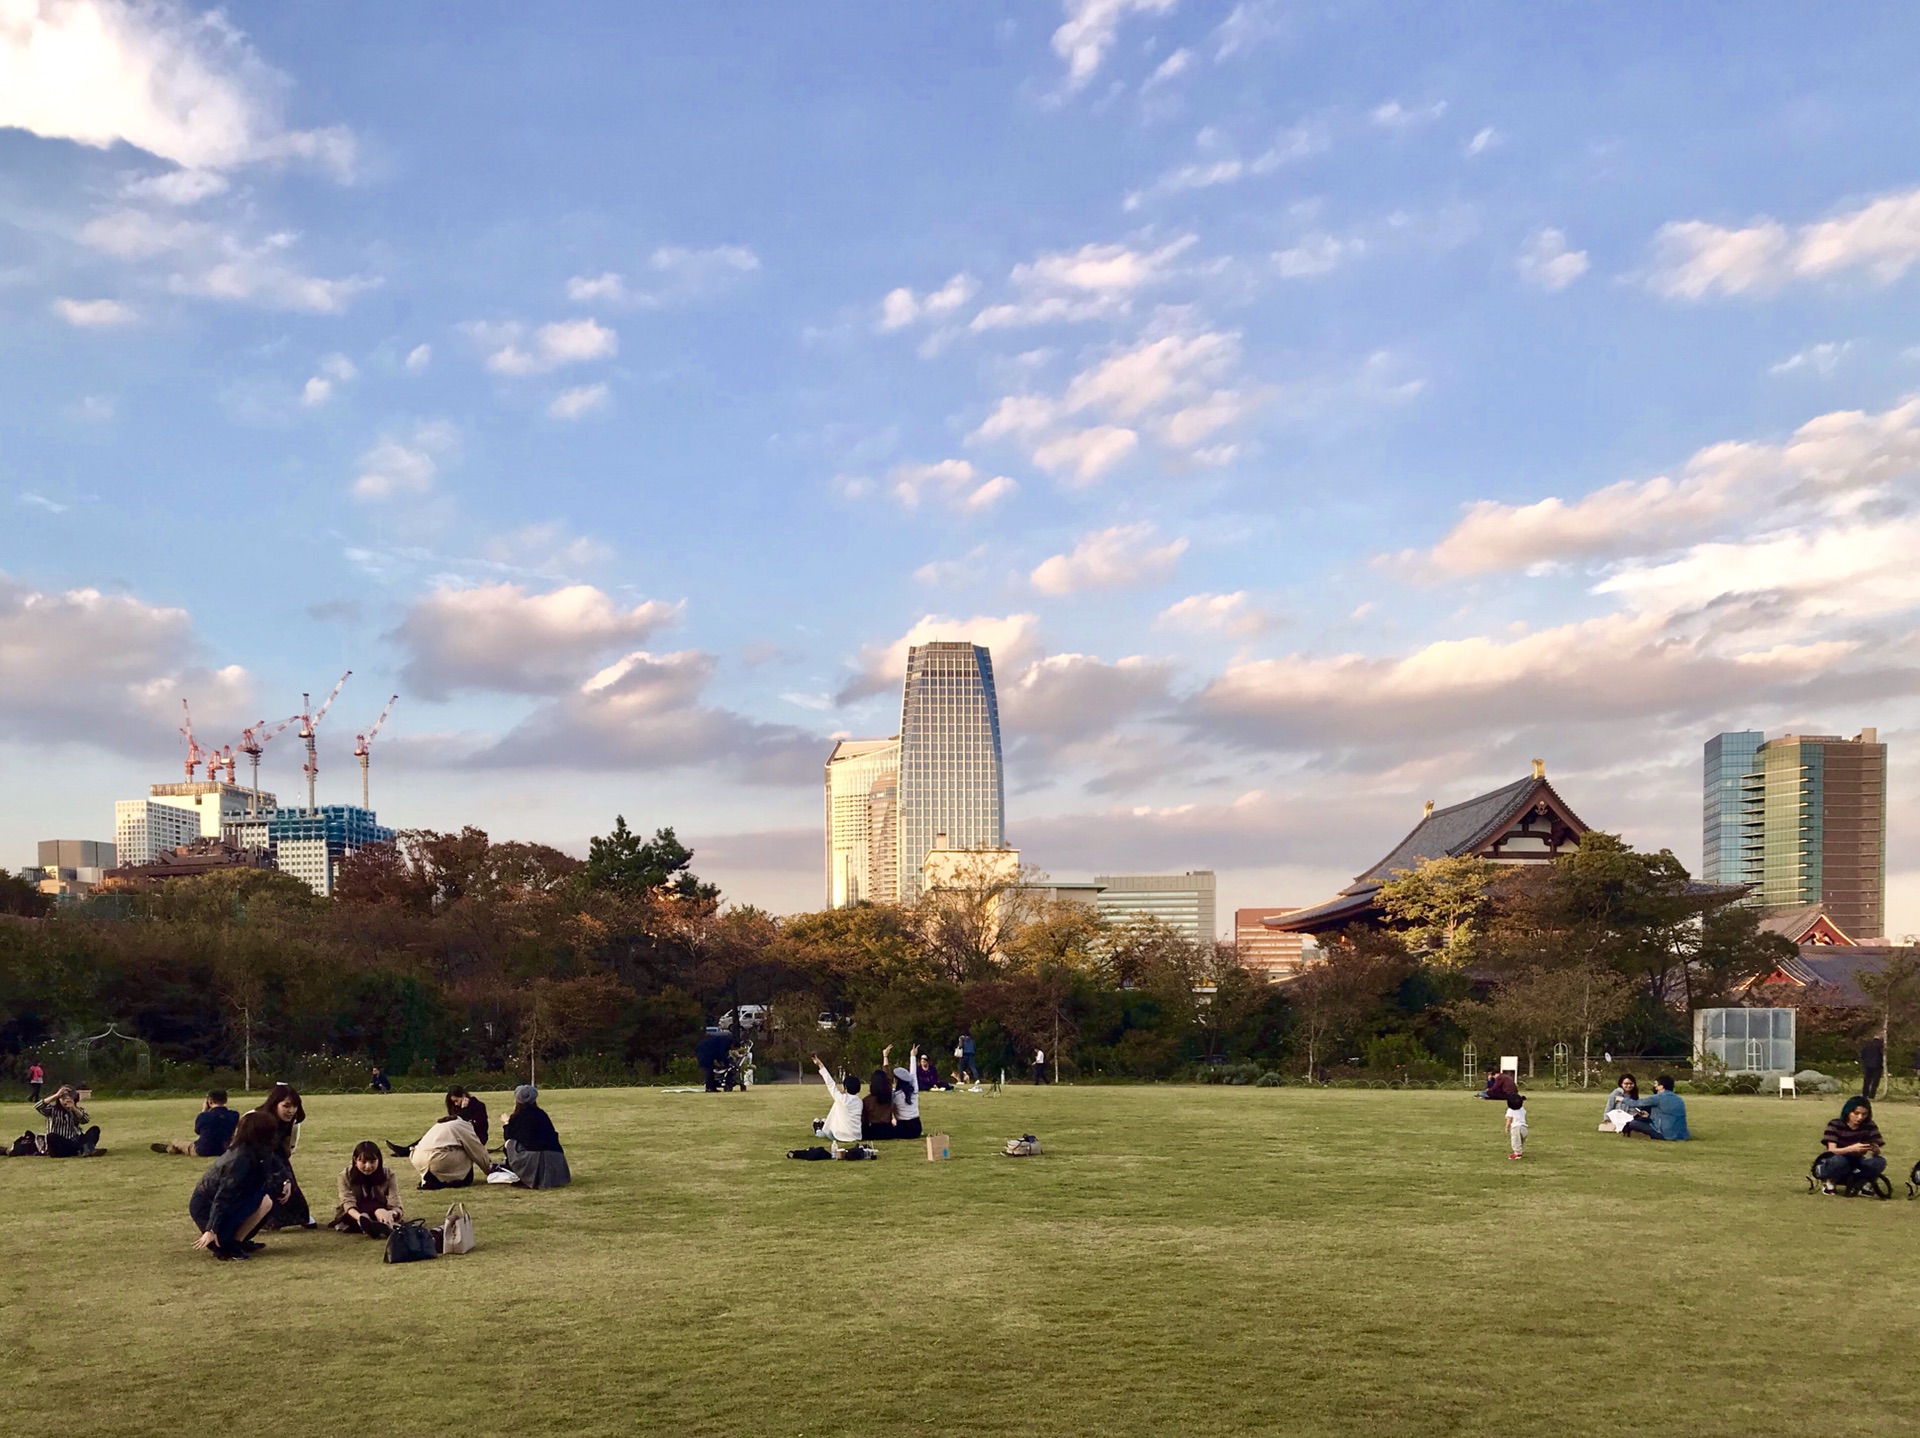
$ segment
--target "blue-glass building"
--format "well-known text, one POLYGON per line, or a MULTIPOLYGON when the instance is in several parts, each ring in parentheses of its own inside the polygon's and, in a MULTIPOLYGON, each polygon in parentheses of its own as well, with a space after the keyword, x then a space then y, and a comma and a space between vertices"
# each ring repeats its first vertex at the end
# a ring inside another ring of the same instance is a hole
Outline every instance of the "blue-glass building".
POLYGON ((339 862, 350 853, 373 844, 393 841, 396 831, 378 823, 375 812, 352 805, 326 805, 314 809, 294 808, 275 810, 230 826, 230 835, 241 847, 266 850, 276 869, 308 884, 318 895, 331 896, 339 862))
POLYGON ((939 834, 950 849, 1003 849, 1006 845, 1001 735, 990 651, 970 643, 944 641, 911 647, 903 692, 899 753, 895 854, 898 901, 909 904, 921 893, 923 865, 939 834))
POLYGON ((1703 847, 1700 880, 1713 884, 1735 884, 1755 882, 1743 844, 1743 780, 1756 768, 1755 757, 1765 738, 1761 731, 1733 731, 1717 734, 1705 744, 1703 787, 1703 847))

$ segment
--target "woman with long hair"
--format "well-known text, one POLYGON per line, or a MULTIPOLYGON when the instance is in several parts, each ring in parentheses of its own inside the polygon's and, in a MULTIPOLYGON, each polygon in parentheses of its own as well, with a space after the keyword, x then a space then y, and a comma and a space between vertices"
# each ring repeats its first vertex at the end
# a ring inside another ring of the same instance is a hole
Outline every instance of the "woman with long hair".
POLYGON ((242 1116, 228 1150, 206 1169, 190 1197, 189 1212, 201 1234, 195 1246, 208 1251, 221 1260, 244 1259, 261 1246, 250 1238, 264 1223, 273 1209, 281 1186, 279 1144, 281 1136, 278 1121, 258 1109, 242 1116))
MULTIPOLYGON (((891 1100, 894 1111, 894 1138, 913 1139, 923 1136, 916 1076, 922 1061, 917 1044, 911 1049, 908 1067, 897 1067, 892 1070, 893 1087, 891 1100)), ((890 1046, 883 1054, 883 1064, 891 1051, 890 1046)))
POLYGON ((359 1233, 373 1239, 386 1239, 404 1216, 395 1178, 383 1161, 378 1144, 364 1139, 355 1146, 349 1164, 338 1177, 338 1206, 329 1226, 342 1233, 359 1233))
POLYGON ((864 1140, 872 1141, 896 1138, 893 1099, 893 1078, 884 1065, 875 1069, 870 1076, 869 1089, 862 1102, 862 1135, 864 1140))
POLYGON ((275 1229, 298 1227, 311 1229, 319 1227, 295 1176, 292 1160, 298 1145, 300 1128, 306 1117, 300 1095, 288 1083, 276 1081, 255 1111, 273 1119, 277 1129, 275 1179, 272 1188, 276 1206, 266 1226, 275 1229))
POLYGON ((521 1186, 538 1189, 560 1187, 570 1183, 570 1169, 553 1123, 538 1103, 538 1090, 533 1084, 522 1084, 514 1090, 515 1107, 503 1126, 506 1160, 505 1165, 516 1177, 521 1186))

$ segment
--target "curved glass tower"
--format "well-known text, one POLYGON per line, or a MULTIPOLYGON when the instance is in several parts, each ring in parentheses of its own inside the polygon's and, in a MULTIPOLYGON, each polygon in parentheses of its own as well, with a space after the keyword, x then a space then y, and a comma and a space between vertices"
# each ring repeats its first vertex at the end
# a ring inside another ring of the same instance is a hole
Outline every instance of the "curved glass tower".
POLYGON ((911 647, 908 658, 899 741, 898 814, 895 841, 898 901, 908 904, 919 896, 925 857, 942 834, 948 849, 1005 848, 1005 813, 1000 726, 991 658, 988 649, 965 642, 942 641, 911 647))

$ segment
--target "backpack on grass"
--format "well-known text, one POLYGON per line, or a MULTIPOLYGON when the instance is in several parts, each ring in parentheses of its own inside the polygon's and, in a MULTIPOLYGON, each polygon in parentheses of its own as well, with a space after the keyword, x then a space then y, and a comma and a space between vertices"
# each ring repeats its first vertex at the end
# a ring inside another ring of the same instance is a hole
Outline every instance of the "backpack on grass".
POLYGON ((437 1258, 439 1254, 433 1233, 423 1222, 416 1220, 404 1220, 394 1228, 387 1242, 384 1257, 386 1263, 405 1263, 437 1258))
POLYGON ((1017 1139, 1011 1139, 1006 1142, 1003 1152, 1008 1156, 1034 1156, 1043 1153, 1040 1141, 1034 1136, 1029 1134, 1017 1139))

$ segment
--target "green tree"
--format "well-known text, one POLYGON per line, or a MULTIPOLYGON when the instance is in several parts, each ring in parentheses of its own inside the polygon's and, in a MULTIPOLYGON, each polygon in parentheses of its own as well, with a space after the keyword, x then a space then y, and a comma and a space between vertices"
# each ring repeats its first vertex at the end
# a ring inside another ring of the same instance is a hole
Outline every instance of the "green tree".
POLYGON ((689 869, 695 853, 679 842, 672 827, 657 829, 650 840, 643 841, 629 829, 623 816, 618 816, 612 833, 592 838, 585 873, 589 889, 608 890, 634 895, 664 893, 688 900, 714 900, 720 895, 717 886, 700 881, 689 869))
POLYGON ((1687 956, 1683 972, 1688 1015, 1698 1008, 1724 1006, 1743 985, 1768 973, 1782 961, 1796 957, 1799 947, 1785 936, 1762 929, 1758 910, 1730 905, 1702 917, 1691 954, 1687 956))
POLYGON ((1501 867, 1490 861, 1472 856, 1423 859, 1413 870, 1399 870, 1379 889, 1379 901, 1386 918, 1402 935, 1410 951, 1426 962, 1447 969, 1461 969, 1477 957, 1480 934, 1490 906, 1489 890, 1501 867))

